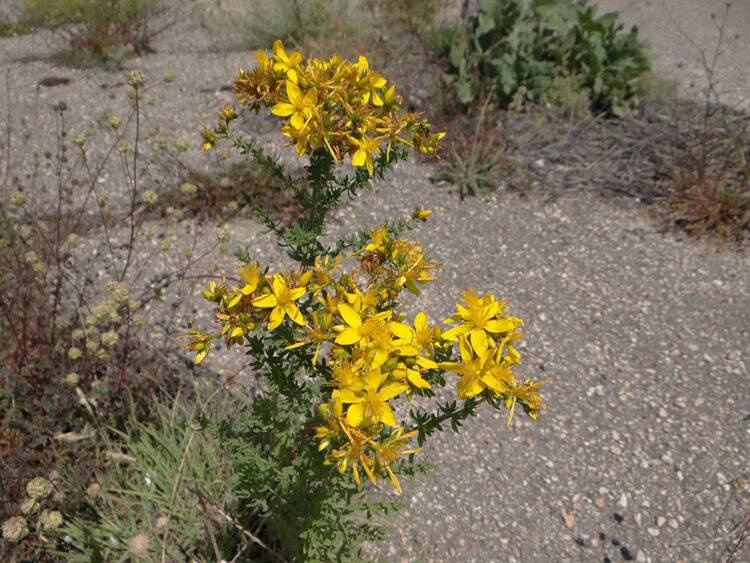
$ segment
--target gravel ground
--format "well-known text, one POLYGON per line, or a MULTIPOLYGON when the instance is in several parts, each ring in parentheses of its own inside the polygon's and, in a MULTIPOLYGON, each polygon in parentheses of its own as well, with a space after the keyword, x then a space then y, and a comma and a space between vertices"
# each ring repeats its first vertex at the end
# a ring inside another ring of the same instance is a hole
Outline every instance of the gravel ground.
MULTIPOLYGON (((486 410, 467 424, 460 435, 445 433, 428 443, 422 457, 436 466, 427 478, 405 485, 406 509, 388 523, 387 541, 371 547, 372 557, 386 560, 485 561, 707 560, 710 541, 750 507, 747 488, 730 499, 733 478, 748 476, 750 443, 750 280, 750 260, 743 254, 716 251, 714 247, 662 232, 636 202, 579 192, 551 199, 538 192, 525 196, 503 194, 460 202, 453 193, 428 181, 431 167, 405 162, 387 182, 339 211, 331 223, 332 234, 408 213, 417 205, 434 209, 433 219, 413 232, 432 256, 445 262, 441 275, 415 303, 436 319, 448 316, 462 289, 469 287, 492 292, 509 301, 511 310, 526 321, 525 365, 521 373, 549 381, 543 392, 548 409, 537 424, 518 417, 512 430, 486 410)), ((191 137, 194 123, 209 119, 226 94, 219 89, 247 59, 247 54, 208 52, 200 37, 183 47, 176 32, 161 39, 156 54, 127 62, 154 78, 152 88, 159 114, 172 137, 191 137), (177 75, 174 84, 161 84, 158 78, 168 71, 177 75)), ((124 81, 124 75, 59 68, 47 60, 50 42, 33 36, 0 40, 1 71, 10 70, 15 115, 37 111, 64 98, 69 103, 73 123, 106 106, 109 85, 124 81), (39 90, 41 99, 32 97, 39 79, 48 75, 71 77, 71 84, 39 90)), ((234 239, 263 261, 278 264, 282 256, 257 224, 241 215, 224 224, 234 239)), ((214 225, 178 222, 173 260, 177 260, 190 240, 213 237, 214 225)), ((602 3, 622 10, 626 18, 650 20, 648 9, 613 0, 602 3)), ((216 259, 195 268, 196 275, 228 267, 231 259, 217 255, 216 259)), ((657 48, 666 40, 656 23, 643 29, 657 48)), ((199 305, 181 310, 181 319, 204 319, 199 305)), ((665 55, 661 61, 679 75, 677 60, 665 55)), ((37 130, 52 132, 51 118, 37 130)), ((747 51, 735 50, 739 64, 747 51)), ((96 245, 99 235, 91 232, 90 243, 96 245)), ((748 26, 739 16, 732 24, 748 26)), ((112 178, 111 192, 121 190, 112 178)))
MULTIPOLYGON (((424 455, 436 467, 429 478, 406 486, 406 508, 392 524, 391 536, 379 551, 383 558, 489 561, 617 560, 633 556, 645 561, 704 560, 704 544, 667 547, 671 543, 711 539, 732 479, 747 474, 750 437, 750 382, 746 376, 750 340, 750 264, 746 258, 661 235, 636 204, 580 193, 554 201, 505 195, 458 204, 455 198, 430 186, 419 168, 404 169, 394 183, 365 196, 340 218, 345 225, 372 222, 429 201, 435 218, 416 233, 432 255, 446 262, 439 280, 426 289, 418 304, 436 319, 448 316, 461 289, 468 286, 494 292, 511 303, 511 309, 526 321, 526 364, 521 373, 549 381, 543 393, 549 410, 536 425, 519 419, 511 431, 489 411, 467 425, 460 435, 444 434, 427 445, 424 455)), ((728 512, 735 518, 750 506, 746 490, 728 512)))

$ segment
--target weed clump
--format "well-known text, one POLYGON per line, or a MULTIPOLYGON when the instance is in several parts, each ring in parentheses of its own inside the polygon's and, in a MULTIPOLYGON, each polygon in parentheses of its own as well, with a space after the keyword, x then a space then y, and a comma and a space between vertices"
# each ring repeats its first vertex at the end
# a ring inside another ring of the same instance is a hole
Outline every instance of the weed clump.
POLYGON ((447 53, 449 75, 457 98, 463 105, 491 94, 502 108, 510 105, 520 90, 529 102, 539 103, 543 97, 549 102, 559 95, 561 86, 568 90, 575 85, 577 91, 584 92, 592 110, 621 117, 631 111, 636 101, 638 79, 649 70, 650 64, 645 45, 638 38, 637 27, 624 34, 615 12, 596 17, 596 8, 581 1, 560 0, 524 2, 520 0, 486 0, 479 3, 478 12, 467 19, 466 23, 448 30, 448 40, 443 42, 447 53))
POLYGON ((63 54, 64 59, 75 66, 85 66, 100 65, 116 71, 130 53, 141 54, 150 52, 152 39, 167 26, 164 17, 170 10, 165 0, 23 0, 23 20, 24 28, 48 28, 66 38, 69 47, 63 54))

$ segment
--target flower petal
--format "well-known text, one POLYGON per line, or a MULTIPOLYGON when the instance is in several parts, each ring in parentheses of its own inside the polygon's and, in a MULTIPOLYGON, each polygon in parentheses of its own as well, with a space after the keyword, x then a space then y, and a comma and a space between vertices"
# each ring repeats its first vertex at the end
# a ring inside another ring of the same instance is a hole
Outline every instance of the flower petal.
POLYGON ((495 333, 507 332, 515 329, 515 324, 511 321, 507 319, 501 319, 497 320, 491 320, 487 322, 485 326, 486 330, 490 332, 495 333))
POLYGON ((389 426, 394 427, 398 425, 396 419, 395 414, 391 408, 388 404, 384 404, 384 408, 380 414, 380 421, 389 426))
POLYGON ((422 331, 426 329, 428 325, 428 318, 425 312, 421 311, 415 316, 414 322, 414 328, 418 331, 422 331))
POLYGON ((463 324, 451 328, 444 332, 442 335, 444 339, 455 342, 458 341, 460 336, 466 334, 471 328, 467 325, 463 324))
POLYGON ((360 425, 364 416, 364 405, 361 403, 356 403, 350 405, 347 411, 346 421, 350 426, 355 427, 360 425))
POLYGON ((285 316, 285 310, 281 307, 275 307, 271 312, 269 320, 268 329, 272 330, 276 328, 280 325, 283 320, 285 316))
POLYGON ((252 303, 255 307, 264 308, 276 307, 278 303, 275 295, 271 294, 264 294, 254 299, 252 303))
POLYGON ((303 287, 296 287, 290 290, 291 299, 296 300, 300 299, 306 292, 306 289, 303 287))
POLYGON ((400 339, 404 339, 408 340, 413 338, 413 333, 411 328, 404 324, 396 321, 391 321, 393 322, 389 322, 388 327, 392 334, 400 339))
POLYGON ((305 326, 306 323, 297 305, 293 303, 287 303, 284 308, 285 312, 289 317, 292 321, 301 326, 305 326))
POLYGON ((279 102, 272 107, 271 110, 272 113, 277 116, 284 117, 289 116, 295 113, 296 109, 292 104, 284 102, 279 102))
POLYGON ((407 371, 407 378, 412 385, 418 388, 427 389, 431 389, 431 384, 421 377, 418 371, 412 370, 407 371))
POLYGON ((457 395, 460 400, 464 400, 477 395, 483 391, 483 388, 474 374, 466 374, 459 380, 458 384, 457 395))
POLYGON ((356 167, 360 167, 366 164, 367 153, 362 149, 358 149, 354 154, 352 160, 352 165, 356 167))
POLYGON ((349 305, 341 302, 338 306, 339 313, 345 322, 351 327, 358 327, 362 325, 362 320, 360 315, 349 305))
POLYGON ((341 345, 351 345, 356 343, 360 341, 362 337, 358 328, 354 327, 348 327, 337 336, 334 343, 341 345))
POLYGON ((478 356, 482 356, 487 350, 489 346, 488 338, 486 332, 482 329, 475 328, 471 331, 470 335, 470 339, 472 347, 478 356))
MULTIPOLYGON (((296 81, 287 81, 286 86, 286 92, 289 99, 292 104, 296 100, 301 98, 299 87, 297 86, 296 81)), ((290 70, 287 72, 290 73, 294 71, 290 70)))
POLYGON ((389 400, 394 397, 407 390, 408 386, 403 383, 399 382, 395 382, 387 385, 380 390, 377 395, 381 400, 385 401, 389 400))

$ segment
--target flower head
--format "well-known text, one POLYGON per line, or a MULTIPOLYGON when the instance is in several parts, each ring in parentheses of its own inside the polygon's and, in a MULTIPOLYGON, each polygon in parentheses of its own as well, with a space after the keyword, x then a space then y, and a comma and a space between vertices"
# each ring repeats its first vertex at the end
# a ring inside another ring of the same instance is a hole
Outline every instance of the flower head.
POLYGON ((29 529, 26 520, 20 516, 16 516, 8 519, 2 525, 2 537, 9 542, 16 543, 20 541, 29 534, 29 529))
MULTIPOLYGON (((270 108, 272 114, 284 120, 282 131, 300 156, 312 153, 320 149, 328 151, 336 162, 341 162, 349 155, 354 166, 366 168, 370 176, 374 173, 376 158, 390 159, 393 146, 405 148, 413 147, 421 154, 436 154, 442 134, 432 134, 427 122, 412 114, 401 112, 402 99, 380 74, 371 69, 366 58, 362 55, 354 63, 335 55, 326 60, 314 58, 305 60, 299 51, 287 52, 281 41, 276 41, 270 54, 261 50, 256 54, 257 66, 252 72, 240 71, 235 78, 234 87, 238 104, 248 106, 257 112, 261 107, 270 108)), ((215 134, 226 134, 227 119, 223 119, 214 132, 204 132, 204 147, 211 148, 215 143, 215 134)))
POLYGON ((287 315, 294 323, 303 326, 306 324, 302 315, 296 302, 304 296, 306 292, 305 287, 288 287, 287 282, 281 274, 275 274, 271 283, 270 292, 262 295, 253 300, 253 306, 261 308, 271 308, 268 329, 272 330, 278 327, 287 315))

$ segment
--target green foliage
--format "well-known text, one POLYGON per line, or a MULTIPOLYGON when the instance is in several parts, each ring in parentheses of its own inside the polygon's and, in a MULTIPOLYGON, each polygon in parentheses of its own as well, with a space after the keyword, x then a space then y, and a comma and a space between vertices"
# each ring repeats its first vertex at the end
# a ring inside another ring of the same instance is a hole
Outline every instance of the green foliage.
POLYGON ((59 32, 69 39, 69 48, 65 55, 69 62, 77 66, 103 65, 114 70, 119 68, 130 50, 136 53, 147 52, 150 48, 150 43, 155 33, 153 26, 154 19, 166 11, 164 0, 23 0, 24 20, 25 26, 48 28, 59 32))
MULTIPOLYGON (((382 501, 374 502, 359 498, 359 489, 347 475, 339 475, 332 467, 323 464, 324 454, 318 451, 311 432, 315 419, 312 409, 300 408, 300 403, 308 404, 313 395, 305 387, 297 387, 293 393, 299 400, 290 399, 277 391, 255 400, 250 411, 240 416, 232 426, 217 426, 218 434, 231 451, 239 481, 236 492, 244 504, 244 510, 256 514, 263 522, 270 549, 293 561, 350 561, 356 558, 362 542, 381 538, 381 531, 367 523, 367 516, 376 513, 386 513, 398 507, 396 502, 382 501)), ((303 367, 292 356, 297 354, 286 354, 268 373, 274 373, 286 390, 296 385, 290 375, 303 367), (291 369, 284 363, 291 360, 291 369)), ((257 341, 251 343, 252 355, 272 352, 274 343, 257 341)))
POLYGON ((556 80, 561 77, 578 76, 589 97, 591 108, 618 116, 626 114, 633 106, 638 78, 651 67, 643 44, 639 40, 636 26, 625 34, 615 12, 596 17, 596 8, 579 1, 563 0, 535 0, 529 4, 520 0, 480 0, 478 13, 452 32, 448 57, 450 65, 449 71, 458 98, 464 105, 492 92, 501 106, 507 106, 521 90, 528 101, 537 102, 550 90, 557 87, 556 80))
POLYGON ((554 79, 550 87, 540 95, 539 101, 542 105, 549 107, 552 112, 559 117, 571 119, 584 117, 589 114, 590 108, 590 102, 588 93, 583 85, 583 81, 580 76, 574 75, 569 76, 559 76, 554 79))
POLYGON ((366 168, 360 167, 355 169, 354 175, 336 176, 333 170, 334 162, 328 150, 319 150, 310 156, 310 163, 303 178, 294 178, 286 173, 277 160, 267 154, 259 147, 241 136, 231 140, 241 154, 246 155, 266 170, 269 175, 277 180, 290 192, 303 211, 302 216, 289 227, 282 228, 279 221, 273 219, 268 212, 253 204, 249 206, 257 218, 272 232, 277 235, 279 245, 287 250, 289 256, 304 265, 311 266, 316 256, 325 255, 334 255, 337 250, 326 247, 321 241, 325 219, 330 211, 338 207, 344 197, 353 198, 364 189, 370 189, 372 179, 382 180, 386 172, 392 168, 397 162, 406 158, 407 152, 402 148, 394 145, 389 156, 383 153, 375 158, 373 174, 371 177, 366 168))
POLYGON ((212 522, 211 508, 232 509, 236 501, 233 490, 236 482, 236 477, 219 441, 213 433, 201 429, 196 424, 197 409, 177 398, 170 404, 158 401, 154 406, 155 422, 141 422, 133 417, 125 432, 116 431, 116 438, 113 443, 106 438, 101 456, 112 461, 88 490, 85 507, 66 517, 66 526, 60 530, 61 546, 67 546, 56 554, 69 561, 159 560, 163 549, 168 561, 215 558, 211 535, 222 555, 229 559, 237 550, 236 534, 229 533, 228 523, 219 521, 212 522))

